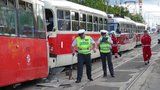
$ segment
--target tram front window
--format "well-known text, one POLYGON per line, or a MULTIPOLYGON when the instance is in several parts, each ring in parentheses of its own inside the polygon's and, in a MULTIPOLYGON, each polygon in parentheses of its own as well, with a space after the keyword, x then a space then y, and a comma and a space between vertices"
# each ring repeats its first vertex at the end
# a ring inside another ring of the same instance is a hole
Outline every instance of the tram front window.
POLYGON ((13 0, 7 0, 9 1, 5 0, 0 0, 0 35, 16 35, 16 15, 15 2, 14 4, 13 0))
POLYGON ((32 4, 28 3, 25 2, 20 0, 19 2, 19 6, 18 19, 19 20, 18 23, 19 27, 18 30, 19 28, 19 33, 20 37, 34 37, 34 29, 35 29, 34 25, 34 21, 33 8, 32 4))
POLYGON ((117 24, 115 23, 108 23, 108 30, 109 32, 114 31, 116 31, 117 27, 117 24))
POLYGON ((37 20, 36 25, 37 25, 39 26, 34 28, 36 28, 35 31, 35 37, 38 38, 45 38, 46 37, 44 25, 44 20, 43 7, 41 5, 37 5, 37 9, 36 14, 37 18, 36 16, 37 20))

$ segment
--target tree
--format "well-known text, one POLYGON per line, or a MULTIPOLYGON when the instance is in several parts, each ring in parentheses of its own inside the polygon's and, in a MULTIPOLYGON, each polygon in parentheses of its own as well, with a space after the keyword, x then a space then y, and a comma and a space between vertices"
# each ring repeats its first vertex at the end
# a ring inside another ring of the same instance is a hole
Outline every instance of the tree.
POLYGON ((107 11, 106 10, 105 0, 67 0, 70 1, 80 4, 93 8, 103 11, 107 11))
POLYGON ((141 14, 135 14, 135 15, 130 13, 129 10, 125 9, 127 8, 116 6, 108 6, 108 13, 113 14, 116 16, 121 17, 122 17, 126 16, 130 18, 134 21, 142 23, 144 23, 143 16, 142 18, 141 14))
POLYGON ((131 15, 130 18, 135 21, 137 22, 144 23, 143 17, 139 14, 134 14, 136 15, 131 15))
POLYGON ((140 23, 144 22, 144 21, 141 15, 139 14, 134 15, 128 12, 130 11, 126 9, 127 8, 116 6, 117 5, 113 6, 109 6, 105 5, 105 1, 107 0, 67 0, 70 1, 80 4, 93 8, 106 12, 110 14, 114 14, 114 15, 122 17, 126 16, 131 18, 133 20, 138 22, 142 22, 140 23))

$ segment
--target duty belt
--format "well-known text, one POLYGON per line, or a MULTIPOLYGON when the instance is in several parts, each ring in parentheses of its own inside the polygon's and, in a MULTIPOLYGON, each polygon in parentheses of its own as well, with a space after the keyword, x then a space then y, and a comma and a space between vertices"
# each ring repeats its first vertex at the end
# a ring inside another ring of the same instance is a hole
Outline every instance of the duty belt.
POLYGON ((84 48, 86 49, 79 48, 79 50, 89 50, 89 48, 84 48))

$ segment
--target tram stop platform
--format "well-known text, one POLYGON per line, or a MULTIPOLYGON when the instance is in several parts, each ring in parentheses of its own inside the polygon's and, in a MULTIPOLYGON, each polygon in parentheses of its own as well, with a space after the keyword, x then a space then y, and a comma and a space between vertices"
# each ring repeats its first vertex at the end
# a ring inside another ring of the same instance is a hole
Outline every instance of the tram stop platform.
POLYGON ((81 83, 75 83, 76 77, 76 70, 73 70, 73 80, 68 80, 68 76, 65 76, 65 72, 60 73, 62 74, 58 74, 48 83, 38 83, 37 85, 41 87, 41 89, 46 90, 159 90, 160 86, 160 45, 159 45, 155 44, 157 45, 152 46, 152 56, 149 65, 145 65, 143 60, 142 55, 141 48, 135 50, 126 54, 125 54, 121 57, 117 59, 114 58, 113 61, 114 66, 115 70, 115 76, 113 79, 110 75, 108 71, 108 76, 104 78, 103 75, 101 64, 101 62, 94 62, 97 64, 93 64, 92 69, 92 74, 94 81, 89 81, 86 76, 85 66, 84 69, 83 78, 81 83))

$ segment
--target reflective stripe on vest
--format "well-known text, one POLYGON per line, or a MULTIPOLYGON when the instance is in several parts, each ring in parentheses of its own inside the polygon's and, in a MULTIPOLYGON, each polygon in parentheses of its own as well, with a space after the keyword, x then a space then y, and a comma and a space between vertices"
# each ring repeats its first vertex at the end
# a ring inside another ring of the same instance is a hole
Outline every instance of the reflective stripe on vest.
MULTIPOLYGON (((111 48, 111 44, 109 43, 102 42, 101 44, 100 42, 100 52, 103 53, 109 53, 111 48)), ((102 40, 102 37, 99 39, 102 40)), ((107 36, 106 36, 106 37, 110 38, 107 36)))
POLYGON ((76 38, 78 50, 78 53, 85 54, 89 54, 90 53, 91 41, 91 37, 90 36, 86 36, 84 37, 86 38, 82 39, 79 37, 76 38))

